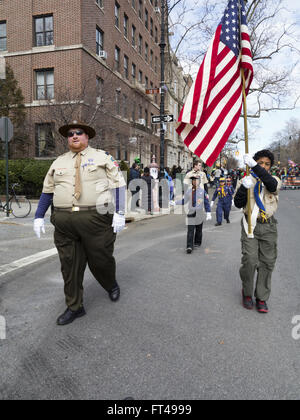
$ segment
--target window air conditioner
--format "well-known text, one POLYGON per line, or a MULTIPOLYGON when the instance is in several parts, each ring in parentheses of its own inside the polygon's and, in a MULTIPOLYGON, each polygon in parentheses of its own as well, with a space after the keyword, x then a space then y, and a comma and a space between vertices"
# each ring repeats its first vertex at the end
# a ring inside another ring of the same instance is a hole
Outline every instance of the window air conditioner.
POLYGON ((99 53, 99 57, 103 59, 107 59, 107 52, 103 50, 100 50, 99 53))
POLYGON ((138 124, 145 126, 146 125, 145 120, 146 119, 138 119, 138 124))
POLYGON ((155 7, 155 9, 154 7, 155 13, 160 14, 160 8, 159 7, 155 7))

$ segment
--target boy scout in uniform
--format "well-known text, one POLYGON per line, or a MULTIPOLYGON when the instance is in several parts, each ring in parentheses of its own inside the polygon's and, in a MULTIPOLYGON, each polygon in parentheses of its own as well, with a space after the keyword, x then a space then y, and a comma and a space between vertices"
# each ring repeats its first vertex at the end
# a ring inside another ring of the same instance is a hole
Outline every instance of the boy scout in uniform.
POLYGON ((256 153, 253 158, 248 153, 244 157, 244 163, 251 168, 251 175, 245 177, 238 182, 236 194, 234 198, 234 203, 237 208, 244 208, 244 216, 242 220, 242 235, 241 239, 242 247, 242 258, 240 272, 243 288, 242 292, 243 296, 243 304, 246 309, 251 309, 254 307, 252 298, 254 286, 254 278, 256 270, 257 272, 257 278, 255 292, 257 310, 261 313, 268 313, 267 300, 269 299, 271 291, 271 278, 277 256, 277 221, 274 216, 278 205, 278 196, 282 182, 276 176, 272 176, 269 172, 274 162, 274 155, 268 150, 263 150, 256 153), (247 190, 250 189, 250 197, 251 219, 252 232, 248 235, 247 196, 247 190))
POLYGON ((70 151, 58 157, 51 166, 45 178, 43 190, 35 217, 34 230, 39 238, 44 231, 44 216, 51 203, 53 207, 51 221, 55 228, 54 239, 59 255, 64 283, 64 287, 67 309, 57 320, 57 325, 63 325, 71 323, 78 317, 85 315, 83 304, 83 278, 87 262, 91 271, 97 280, 109 294, 111 301, 117 301, 120 295, 120 289, 116 281, 116 265, 113 255, 116 233, 122 230, 125 225, 125 188, 126 184, 116 161, 107 153, 102 150, 97 150, 88 146, 88 140, 96 135, 94 128, 74 120, 72 123, 59 128, 60 134, 67 138, 70 151), (116 209, 112 208, 113 194, 116 198, 116 209))

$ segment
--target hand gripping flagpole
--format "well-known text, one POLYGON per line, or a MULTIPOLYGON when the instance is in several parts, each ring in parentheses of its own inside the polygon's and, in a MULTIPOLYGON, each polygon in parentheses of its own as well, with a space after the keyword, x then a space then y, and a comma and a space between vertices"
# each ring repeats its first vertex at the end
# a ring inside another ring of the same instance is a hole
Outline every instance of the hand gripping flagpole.
MULTIPOLYGON (((244 133, 245 149, 245 153, 248 154, 249 152, 248 131, 247 114, 247 103, 246 96, 245 77, 244 70, 241 66, 242 89, 243 95, 243 104, 244 126, 244 133)), ((251 218, 250 192, 250 188, 247 191, 247 206, 248 228, 248 237, 253 237, 252 233, 251 218)), ((241 7, 240 0, 238 0, 239 2, 239 11, 240 33, 240 43, 241 49, 242 51, 241 29, 241 7)), ((246 175, 249 176, 250 174, 250 170, 248 165, 246 165, 246 175)))

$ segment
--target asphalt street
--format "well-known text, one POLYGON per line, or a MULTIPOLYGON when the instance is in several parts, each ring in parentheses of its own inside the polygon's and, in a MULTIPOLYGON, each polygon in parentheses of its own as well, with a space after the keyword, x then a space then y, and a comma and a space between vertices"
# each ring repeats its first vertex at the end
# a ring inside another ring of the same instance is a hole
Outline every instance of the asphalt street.
POLYGON ((46 234, 40 241, 36 239, 32 230, 32 217, 20 220, 0 218, 0 319, 6 320, 6 339, 0 339, 1 376, 0 381, 0 399, 85 399, 122 400, 130 396, 136 400, 235 399, 300 399, 300 341, 292 337, 292 320, 300 311, 299 255, 300 217, 300 191, 281 191, 277 217, 279 224, 278 258, 273 277, 272 295, 269 304, 270 313, 265 315, 243 309, 241 302, 241 285, 238 272, 240 264, 240 229, 241 211, 233 209, 230 223, 215 228, 215 217, 204 225, 204 238, 202 247, 189 255, 185 254, 186 230, 184 216, 173 214, 129 224, 118 237, 115 250, 118 280, 121 287, 121 300, 114 304, 87 269, 84 284, 84 304, 88 315, 65 327, 56 327, 56 319, 65 309, 60 265, 57 255, 23 266, 1 276, 1 268, 25 257, 53 248, 53 229, 47 217, 46 234))

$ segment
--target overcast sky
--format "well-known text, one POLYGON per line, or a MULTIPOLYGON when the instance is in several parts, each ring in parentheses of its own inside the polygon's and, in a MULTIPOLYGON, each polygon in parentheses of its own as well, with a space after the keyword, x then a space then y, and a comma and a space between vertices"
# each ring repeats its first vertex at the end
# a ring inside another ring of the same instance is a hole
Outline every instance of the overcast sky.
MULTIPOLYGON (((257 150, 267 147, 274 139, 276 132, 281 131, 292 117, 300 121, 300 101, 296 110, 278 111, 273 111, 262 113, 262 115, 259 119, 255 119, 255 126, 251 121, 249 124, 249 149, 250 153, 254 153, 257 150)), ((284 5, 287 10, 283 19, 287 19, 291 22, 295 22, 297 26, 298 39, 300 40, 300 0, 284 0, 284 5)), ((298 83, 296 86, 300 95, 300 55, 299 58, 299 63, 293 67, 293 76, 298 79, 298 83)), ((296 56, 289 56, 290 52, 288 52, 281 58, 287 62, 291 62, 292 57, 295 61, 296 56)), ((244 152, 244 143, 240 141, 238 148, 242 155, 244 152)), ((240 130, 243 134, 243 121, 241 118, 237 126, 240 130)), ((280 66, 280 61, 274 60, 275 66, 280 66)), ((189 16, 189 23, 193 22, 193 17, 189 16)), ((188 0, 192 5, 195 0, 188 0)), ((221 12, 219 21, 220 20, 223 12, 221 12)), ((201 64, 201 59, 198 67, 199 68, 201 64)), ((196 12, 194 15, 196 20, 196 12)), ((254 66, 254 73, 255 71, 255 64, 254 66)), ((194 70, 197 72, 198 69, 194 70)))

